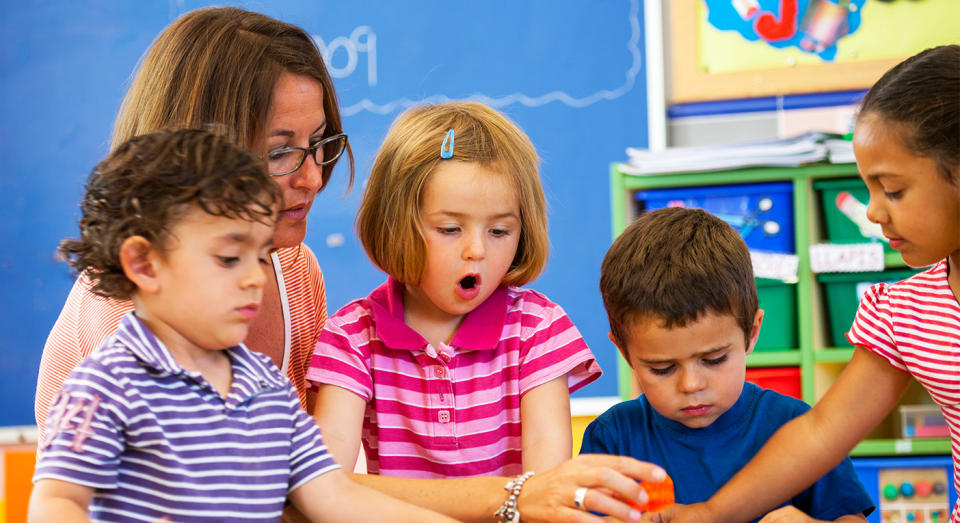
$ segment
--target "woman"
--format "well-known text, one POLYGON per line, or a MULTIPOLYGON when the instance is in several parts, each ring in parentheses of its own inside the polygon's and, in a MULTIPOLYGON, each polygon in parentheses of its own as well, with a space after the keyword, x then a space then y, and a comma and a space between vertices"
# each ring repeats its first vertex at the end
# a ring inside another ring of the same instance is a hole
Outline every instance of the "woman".
MULTIPOLYGON (((333 84, 314 42, 301 28, 253 12, 229 7, 201 9, 187 13, 164 30, 149 49, 118 114, 113 139, 114 147, 133 136, 165 127, 218 125, 263 159, 282 191, 284 204, 275 234, 270 272, 261 310, 246 339, 247 346, 271 357, 290 376, 304 407, 310 410, 305 374, 315 342, 326 318, 323 278, 315 256, 304 243, 307 218, 316 194, 326 186, 338 157, 346 151, 353 180, 353 157, 342 128, 333 84)), ((512 497, 526 522, 582 520, 593 517, 580 509, 595 509, 627 520, 632 509, 609 494, 633 500, 644 495, 635 480, 656 479, 660 469, 631 459, 598 455, 580 456, 532 478, 512 497)), ((121 317, 133 308, 131 302, 101 298, 90 292, 90 279, 81 273, 43 349, 35 407, 42 440, 48 410, 57 391, 72 369, 116 329, 121 317)), ((355 474, 354 479, 392 495, 460 519, 494 520, 494 513, 510 496, 503 488, 507 478, 492 477, 451 480, 412 480, 355 474)))
MULTIPOLYGON (((353 158, 344 136, 332 81, 311 38, 300 28, 259 14, 235 8, 200 9, 182 16, 161 33, 146 54, 118 113, 112 142, 115 146, 138 134, 170 126, 196 127, 216 123, 258 155, 268 158, 267 164, 283 195, 284 207, 276 229, 270 273, 261 309, 246 341, 249 347, 270 356, 295 384, 302 404, 307 407, 307 389, 304 376, 318 334, 326 318, 323 277, 313 252, 303 243, 308 215, 316 194, 325 187, 338 157, 346 149, 353 178, 353 158), (308 160, 302 149, 326 141, 308 160)), ((46 415, 57 390, 75 366, 116 329, 121 317, 133 307, 132 302, 104 299, 89 292, 90 280, 85 274, 78 278, 44 348, 39 373, 35 410, 42 439, 46 415)))

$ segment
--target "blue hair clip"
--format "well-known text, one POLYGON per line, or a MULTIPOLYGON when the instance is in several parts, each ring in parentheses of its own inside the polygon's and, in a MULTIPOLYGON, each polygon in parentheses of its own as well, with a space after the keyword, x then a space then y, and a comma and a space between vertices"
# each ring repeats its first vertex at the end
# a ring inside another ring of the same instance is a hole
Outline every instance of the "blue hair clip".
POLYGON ((447 132, 442 144, 441 148, 440 157, 444 159, 452 158, 453 154, 454 144, 454 131, 451 127, 447 132))

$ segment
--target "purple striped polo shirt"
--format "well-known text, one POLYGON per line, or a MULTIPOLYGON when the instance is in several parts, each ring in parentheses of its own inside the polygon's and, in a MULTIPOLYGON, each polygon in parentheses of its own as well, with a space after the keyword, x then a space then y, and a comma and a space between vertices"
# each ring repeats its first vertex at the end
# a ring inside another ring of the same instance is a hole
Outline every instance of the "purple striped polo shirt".
POLYGON ((367 402, 362 434, 369 473, 407 477, 461 477, 485 475, 513 475, 522 472, 520 399, 527 391, 565 374, 571 392, 598 378, 601 372, 592 353, 562 308, 536 291, 514 287, 500 288, 466 316, 450 344, 434 347, 403 321, 402 286, 391 278, 365 298, 351 302, 330 318, 322 331, 306 378, 316 383, 335 385, 354 392, 367 402))
POLYGON ((227 398, 222 397, 199 373, 183 369, 164 346, 132 312, 123 318, 115 335, 84 360, 67 379, 50 411, 45 438, 40 443, 34 480, 55 479, 95 488, 89 514, 94 521, 153 521, 164 516, 176 522, 223 520, 278 521, 288 493, 313 478, 338 467, 322 442, 321 433, 311 417, 302 410, 295 388, 268 357, 252 352, 242 345, 226 349, 231 360, 232 382, 227 398))

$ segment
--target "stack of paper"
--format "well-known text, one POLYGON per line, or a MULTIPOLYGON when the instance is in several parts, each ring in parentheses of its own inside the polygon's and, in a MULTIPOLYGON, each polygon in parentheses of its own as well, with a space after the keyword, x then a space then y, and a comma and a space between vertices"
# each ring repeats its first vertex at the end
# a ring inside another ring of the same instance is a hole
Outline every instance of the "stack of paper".
POLYGON ((852 142, 845 139, 830 138, 823 141, 827 148, 829 161, 832 163, 851 163, 855 162, 855 159, 853 151, 852 142))
POLYGON ((638 175, 677 172, 707 171, 754 166, 792 166, 828 160, 828 147, 824 142, 829 138, 839 138, 839 135, 816 132, 811 132, 792 138, 734 145, 714 146, 678 147, 656 152, 632 148, 627 149, 629 161, 619 165, 622 173, 638 175))

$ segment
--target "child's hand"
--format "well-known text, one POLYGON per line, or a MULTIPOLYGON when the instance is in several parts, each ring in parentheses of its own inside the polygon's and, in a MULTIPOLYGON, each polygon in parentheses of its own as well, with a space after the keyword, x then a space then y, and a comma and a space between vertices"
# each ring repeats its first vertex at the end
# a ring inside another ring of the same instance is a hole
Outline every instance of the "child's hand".
POLYGON ((702 503, 690 505, 674 504, 658 512, 650 512, 644 513, 642 521, 649 523, 713 523, 716 519, 706 510, 706 506, 702 503))
POLYGON ((771 512, 764 516, 759 523, 810 523, 820 520, 815 520, 792 505, 787 505, 771 512))
MULTIPOLYGON (((761 519, 759 523, 819 523, 825 520, 815 519, 804 513, 792 505, 788 505, 780 508, 769 513, 761 519)), ((865 521, 865 518, 861 515, 848 515, 837 519, 836 522, 852 522, 865 521)))
POLYGON ((666 475, 660 467, 626 457, 591 454, 584 454, 567 461, 557 467, 531 477, 525 484, 518 499, 518 506, 523 522, 563 522, 601 520, 586 511, 602 512, 623 521, 640 521, 640 512, 621 500, 628 498, 644 504, 648 499, 637 481, 661 481, 666 475), (574 508, 575 491, 583 487, 587 488, 581 508, 574 508))

